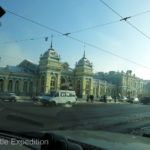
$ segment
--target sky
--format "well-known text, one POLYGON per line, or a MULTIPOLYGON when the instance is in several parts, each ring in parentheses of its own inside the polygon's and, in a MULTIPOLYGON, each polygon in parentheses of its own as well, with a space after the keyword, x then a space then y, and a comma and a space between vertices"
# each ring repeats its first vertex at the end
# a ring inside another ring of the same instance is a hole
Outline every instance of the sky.
MULTIPOLYGON (((6 11, 6 13, 0 20, 1 25, 0 28, 0 66, 12 65, 16 65, 25 59, 27 59, 37 64, 39 63, 39 57, 50 47, 51 35, 53 35, 53 47, 57 53, 61 55, 62 62, 68 62, 71 68, 75 68, 75 63, 81 59, 85 49, 86 56, 93 65, 93 70, 94 72, 122 71, 132 70, 136 76, 146 80, 150 79, 150 39, 141 34, 124 21, 120 21, 120 17, 113 12, 98 0, 12 0, 14 1, 6 0, 0 0, 0 5, 6 10, 8 10, 54 29, 62 33, 71 33, 70 36, 91 44, 99 48, 97 49, 86 44, 81 43, 66 36, 60 35, 60 34, 32 23, 16 16, 6 11), (118 22, 115 23, 80 32, 74 32, 81 29, 118 20, 118 22), (125 60, 105 52, 101 50, 103 49, 130 60, 130 61, 125 61, 125 60), (48 36, 49 37, 47 43, 44 38, 48 36), (135 63, 129 62, 131 61, 137 62, 135 63), (28 40, 33 39, 35 40, 28 40)), ((150 10, 150 0, 104 0, 106 3, 119 13, 122 17, 132 16, 145 11, 150 10)), ((141 15, 132 17, 128 20, 139 29, 148 36, 150 36, 150 12, 141 15)))

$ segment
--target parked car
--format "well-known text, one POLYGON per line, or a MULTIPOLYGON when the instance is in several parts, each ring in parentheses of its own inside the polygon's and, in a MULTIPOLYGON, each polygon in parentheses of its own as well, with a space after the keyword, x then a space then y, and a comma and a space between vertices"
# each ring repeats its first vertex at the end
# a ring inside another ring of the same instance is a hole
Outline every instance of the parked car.
POLYGON ((108 102, 112 102, 113 100, 111 96, 106 96, 107 103, 108 102))
POLYGON ((127 102, 132 103, 139 103, 139 99, 136 97, 131 97, 133 98, 128 98, 127 102))
POLYGON ((128 98, 124 96, 120 98, 119 101, 123 102, 127 102, 128 98))
POLYGON ((150 104, 150 97, 142 97, 141 99, 140 97, 140 102, 144 104, 150 104))
POLYGON ((33 95, 32 100, 36 102, 40 102, 42 98, 42 96, 34 96, 33 95))
POLYGON ((112 102, 113 100, 111 96, 107 96, 103 95, 105 96, 101 96, 100 101, 103 102, 112 102))
POLYGON ((17 97, 15 94, 16 93, 0 93, 0 99, 3 100, 8 100, 12 102, 16 102, 18 98, 17 97))
POLYGON ((57 90, 53 90, 50 92, 51 93, 44 96, 42 96, 41 101, 43 104, 44 105, 53 105, 62 104, 69 103, 67 104, 76 103, 77 98, 76 95, 75 91, 58 90, 57 90))

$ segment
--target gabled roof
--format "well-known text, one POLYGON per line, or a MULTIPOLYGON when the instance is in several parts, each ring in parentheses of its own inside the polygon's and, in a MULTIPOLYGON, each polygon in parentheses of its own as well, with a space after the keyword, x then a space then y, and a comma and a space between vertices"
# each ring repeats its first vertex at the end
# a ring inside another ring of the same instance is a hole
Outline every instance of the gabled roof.
POLYGON ((15 66, 8 66, 8 65, 5 67, 0 67, 0 71, 6 72, 17 73, 29 74, 33 74, 34 73, 29 70, 24 69, 23 67, 15 66))
POLYGON ((18 65, 16 66, 19 67, 20 67, 24 69, 25 70, 27 70, 33 73, 36 73, 38 69, 38 64, 36 64, 30 61, 25 59, 26 60, 24 60, 18 65))

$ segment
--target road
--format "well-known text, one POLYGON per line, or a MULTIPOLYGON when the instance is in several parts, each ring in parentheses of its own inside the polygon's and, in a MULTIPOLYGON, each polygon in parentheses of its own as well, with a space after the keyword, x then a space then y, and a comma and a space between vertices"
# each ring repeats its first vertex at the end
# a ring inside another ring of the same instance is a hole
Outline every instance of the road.
POLYGON ((14 129, 26 131, 40 130, 44 131, 49 130, 103 130, 117 132, 126 133, 130 133, 139 134, 139 131, 145 127, 150 126, 150 105, 136 104, 112 104, 86 103, 76 104, 72 106, 68 105, 51 107, 45 107, 38 103, 29 102, 27 103, 21 102, 23 103, 0 102, 0 128, 9 129, 11 130, 14 129))

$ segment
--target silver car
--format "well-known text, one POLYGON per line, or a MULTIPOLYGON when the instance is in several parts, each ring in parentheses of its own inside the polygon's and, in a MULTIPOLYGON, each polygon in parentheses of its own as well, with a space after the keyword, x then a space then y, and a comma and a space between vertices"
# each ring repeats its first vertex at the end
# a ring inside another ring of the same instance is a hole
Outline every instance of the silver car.
POLYGON ((3 100, 8 100, 12 102, 16 102, 17 100, 17 95, 16 97, 15 93, 1 93, 0 95, 0 99, 3 100))

